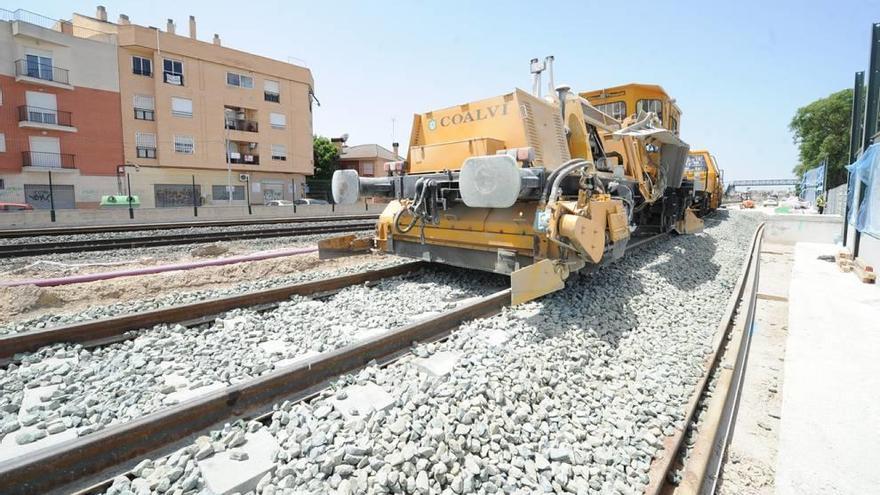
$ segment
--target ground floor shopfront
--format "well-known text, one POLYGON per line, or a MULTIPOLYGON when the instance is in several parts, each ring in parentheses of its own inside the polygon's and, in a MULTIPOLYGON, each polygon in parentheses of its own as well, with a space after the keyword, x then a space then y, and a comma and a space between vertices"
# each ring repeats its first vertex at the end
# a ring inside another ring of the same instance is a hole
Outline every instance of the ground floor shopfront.
POLYGON ((305 197, 305 175, 301 174, 270 172, 250 172, 246 173, 198 169, 177 169, 127 166, 122 168, 118 176, 100 176, 82 175, 78 169, 46 169, 23 171, 17 174, 0 174, 0 202, 29 203, 36 209, 49 209, 53 202, 55 209, 84 208, 98 208, 103 196, 126 195, 130 184, 132 195, 139 199, 139 208, 162 208, 193 206, 195 197, 199 206, 246 205, 262 205, 274 200, 293 200, 305 197))
POLYGON ((96 208, 100 203, 102 196, 116 194, 119 186, 117 176, 95 175, 83 175, 79 169, 24 167, 20 173, 0 173, 0 202, 25 203, 32 205, 36 209, 48 209, 54 204, 55 209, 96 208), (50 174, 52 187, 50 188, 50 174))

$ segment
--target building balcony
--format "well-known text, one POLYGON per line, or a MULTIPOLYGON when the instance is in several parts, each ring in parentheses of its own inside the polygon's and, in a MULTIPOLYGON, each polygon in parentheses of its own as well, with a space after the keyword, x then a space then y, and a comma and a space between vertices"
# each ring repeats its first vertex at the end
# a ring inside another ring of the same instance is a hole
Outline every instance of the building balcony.
POLYGON ((52 66, 47 64, 37 63, 23 59, 15 60, 15 71, 16 81, 23 82, 28 82, 67 89, 73 89, 69 81, 69 70, 52 66))
POLYGON ((69 132, 76 132, 77 130, 72 123, 72 116, 71 112, 62 111, 32 106, 23 105, 18 107, 18 113, 19 127, 24 127, 69 132))
POLYGON ((70 154, 45 152, 25 151, 22 154, 22 166, 26 167, 44 169, 75 169, 75 155, 70 154))
POLYGON ((258 122, 254 120, 242 119, 227 119, 225 123, 225 128, 231 130, 235 130, 249 132, 258 132, 258 122))
POLYGON ((229 153, 229 162, 232 164, 257 165, 259 165, 259 155, 250 154, 246 154, 231 152, 233 153, 229 153))

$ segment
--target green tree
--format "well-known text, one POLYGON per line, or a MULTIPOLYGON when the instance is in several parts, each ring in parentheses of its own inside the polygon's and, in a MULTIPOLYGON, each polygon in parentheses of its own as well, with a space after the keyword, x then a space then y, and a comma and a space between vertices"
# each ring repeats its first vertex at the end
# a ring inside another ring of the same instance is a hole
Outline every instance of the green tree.
POLYGON ((312 179, 316 181, 326 181, 331 179, 334 171, 338 168, 339 151, 329 138, 321 136, 313 136, 313 142, 314 174, 312 179))
POLYGON ((800 178, 807 171, 820 165, 823 160, 827 158, 829 164, 828 175, 828 187, 833 187, 847 181, 845 166, 849 163, 850 128, 853 94, 852 89, 846 89, 815 101, 798 109, 789 126, 795 143, 798 147, 800 163, 792 170, 800 178))

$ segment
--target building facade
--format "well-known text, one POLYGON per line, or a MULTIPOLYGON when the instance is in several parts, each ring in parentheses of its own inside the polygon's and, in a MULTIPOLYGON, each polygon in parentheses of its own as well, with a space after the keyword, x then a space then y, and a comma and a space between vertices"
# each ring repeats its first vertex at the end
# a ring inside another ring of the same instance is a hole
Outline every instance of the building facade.
POLYGON ((52 177, 55 208, 96 207, 105 195, 124 194, 130 179, 132 194, 138 196, 141 208, 204 205, 260 204, 275 199, 297 199, 304 196, 306 176, 313 174, 312 121, 313 78, 309 69, 221 46, 218 34, 211 43, 197 40, 195 18, 189 17, 189 35, 181 36, 170 18, 165 30, 133 24, 124 14, 115 22, 108 22, 106 9, 99 7, 94 17, 75 13, 70 21, 58 21, 22 10, 0 12, 0 202, 28 202, 36 207, 49 207, 49 171, 52 177))
POLYGON ((376 144, 369 144, 350 146, 343 145, 340 147, 339 164, 340 169, 353 169, 358 171, 358 175, 364 177, 380 177, 388 175, 383 166, 386 162, 399 161, 404 160, 392 151, 376 144))
POLYGON ((103 32, 116 36, 125 170, 130 176, 133 193, 138 195, 143 207, 192 206, 194 189, 202 205, 244 204, 248 197, 253 205, 276 199, 296 199, 303 196, 305 177, 313 173, 312 130, 311 108, 313 81, 310 71, 305 68, 224 47, 216 33, 211 43, 197 40, 195 19, 190 16, 188 36, 179 35, 173 21, 169 19, 165 31, 133 24, 122 14, 117 23, 107 22, 106 12, 99 8, 95 17, 75 14, 72 20, 74 32, 103 32))
POLYGON ((116 47, 110 43, 73 36, 71 23, 40 22, 36 17, 21 17, 18 12, 3 11, 0 23, 0 202, 28 203, 37 208, 48 208, 53 201, 55 208, 97 207, 103 195, 115 193, 118 189, 117 166, 123 163, 123 145, 116 47), (50 174, 53 186, 50 200, 49 178, 50 174))

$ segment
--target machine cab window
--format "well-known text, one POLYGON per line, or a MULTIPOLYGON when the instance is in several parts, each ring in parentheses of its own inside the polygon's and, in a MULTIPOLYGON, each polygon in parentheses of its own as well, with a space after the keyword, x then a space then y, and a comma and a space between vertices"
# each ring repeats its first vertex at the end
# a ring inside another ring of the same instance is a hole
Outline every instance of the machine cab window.
POLYGON ((608 103, 596 105, 597 109, 606 114, 619 121, 623 121, 627 116, 626 102, 622 101, 617 101, 608 103))
POLYGON ((685 166, 686 170, 691 171, 704 171, 708 170, 707 162, 703 155, 688 155, 687 160, 685 166))
POLYGON ((651 112, 655 113, 662 122, 663 120, 663 105, 661 100, 655 99, 641 99, 637 101, 636 113, 645 112, 651 112))

